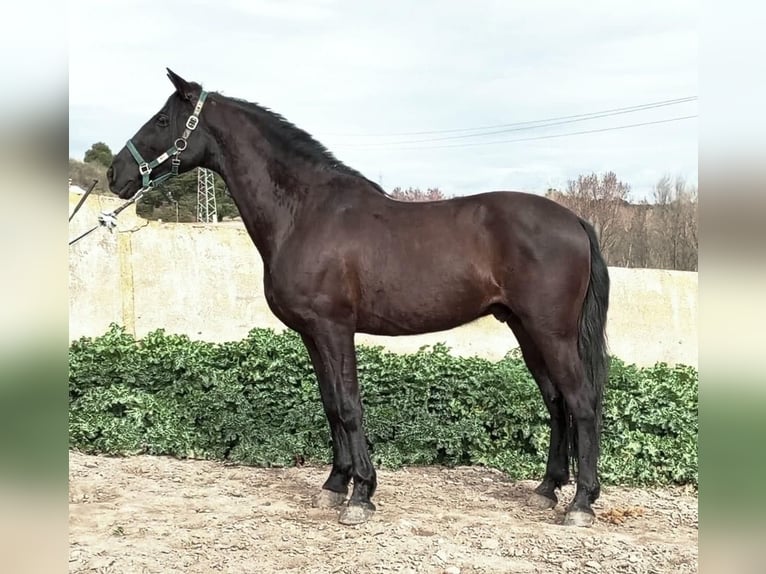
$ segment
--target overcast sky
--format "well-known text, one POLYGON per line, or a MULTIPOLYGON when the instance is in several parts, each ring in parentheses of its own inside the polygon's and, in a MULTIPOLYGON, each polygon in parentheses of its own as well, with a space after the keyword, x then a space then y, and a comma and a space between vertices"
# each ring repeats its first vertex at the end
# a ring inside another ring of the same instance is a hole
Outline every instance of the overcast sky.
POLYGON ((532 124, 484 130, 502 132, 477 138, 478 128, 586 114, 698 96, 697 3, 684 1, 616 2, 403 1, 275 0, 189 0, 105 2, 97 0, 70 1, 69 108, 69 156, 80 159, 95 141, 104 141, 116 152, 163 103, 173 88, 165 76, 165 66, 211 90, 266 105, 313 135, 340 159, 385 186, 439 187, 448 194, 469 194, 501 188, 543 192, 549 187, 562 187, 577 174, 612 170, 632 187, 634 198, 650 197, 653 184, 665 173, 697 183, 697 118, 619 129, 607 129, 697 115, 697 100, 540 128, 532 124))

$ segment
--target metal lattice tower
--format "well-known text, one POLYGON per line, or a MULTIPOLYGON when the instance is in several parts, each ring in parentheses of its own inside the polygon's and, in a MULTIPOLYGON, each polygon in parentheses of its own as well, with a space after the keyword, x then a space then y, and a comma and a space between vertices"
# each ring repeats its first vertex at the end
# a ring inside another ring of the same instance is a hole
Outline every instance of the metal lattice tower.
POLYGON ((217 212, 214 183, 214 173, 208 169, 202 168, 198 168, 198 189, 197 222, 213 223, 217 222, 217 212))

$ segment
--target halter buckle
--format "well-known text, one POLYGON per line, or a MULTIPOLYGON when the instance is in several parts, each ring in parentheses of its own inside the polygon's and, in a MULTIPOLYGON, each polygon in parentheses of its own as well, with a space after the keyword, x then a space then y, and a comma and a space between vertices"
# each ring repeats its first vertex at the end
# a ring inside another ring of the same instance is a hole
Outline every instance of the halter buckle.
POLYGON ((142 162, 144 163, 139 164, 139 172, 143 177, 143 175, 147 175, 151 173, 152 169, 147 162, 142 162))
POLYGON ((197 126, 199 122, 199 118, 196 116, 192 115, 187 119, 186 126, 189 130, 193 131, 197 126))

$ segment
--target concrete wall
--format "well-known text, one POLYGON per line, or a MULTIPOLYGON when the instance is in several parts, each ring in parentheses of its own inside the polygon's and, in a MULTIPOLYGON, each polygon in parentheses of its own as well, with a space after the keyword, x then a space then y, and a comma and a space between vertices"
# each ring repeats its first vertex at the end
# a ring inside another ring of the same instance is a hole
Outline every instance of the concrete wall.
MULTIPOLYGON (((101 228, 69 248, 70 338, 101 335, 112 321, 122 325, 139 337, 159 327, 205 341, 241 340, 252 327, 286 328, 269 310, 263 296, 261 259, 241 224, 214 225, 149 222, 138 217, 132 207, 119 214, 119 227, 113 234, 101 228)), ((610 268, 612 289, 607 331, 611 353, 627 361, 647 366, 659 361, 697 366, 697 273, 659 270, 610 268)), ((357 334, 357 342, 382 345, 396 352, 407 352, 438 342, 444 342, 457 354, 499 359, 518 345, 509 329, 490 316, 456 329, 421 336, 385 337, 357 334)), ((123 202, 110 197, 91 196, 70 224, 70 238, 94 225, 99 212, 113 210, 123 202)), ((70 214, 80 197, 70 194, 70 214)))

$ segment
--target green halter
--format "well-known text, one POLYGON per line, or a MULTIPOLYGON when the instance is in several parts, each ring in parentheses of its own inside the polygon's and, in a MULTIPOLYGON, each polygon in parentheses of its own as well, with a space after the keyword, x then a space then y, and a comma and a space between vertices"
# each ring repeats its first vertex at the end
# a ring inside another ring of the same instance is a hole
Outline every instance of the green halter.
POLYGON ((187 119, 186 128, 182 136, 175 140, 174 145, 151 162, 146 162, 142 157, 130 139, 125 145, 138 164, 140 173, 142 176, 142 186, 147 189, 159 184, 171 177, 177 176, 180 164, 180 153, 186 149, 188 143, 188 139, 199 123, 199 116, 207 96, 207 92, 202 90, 192 115, 187 119), (171 157, 171 171, 154 179, 149 178, 153 170, 164 162, 171 157))

